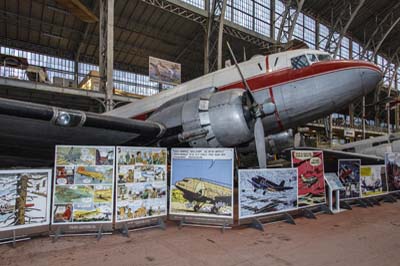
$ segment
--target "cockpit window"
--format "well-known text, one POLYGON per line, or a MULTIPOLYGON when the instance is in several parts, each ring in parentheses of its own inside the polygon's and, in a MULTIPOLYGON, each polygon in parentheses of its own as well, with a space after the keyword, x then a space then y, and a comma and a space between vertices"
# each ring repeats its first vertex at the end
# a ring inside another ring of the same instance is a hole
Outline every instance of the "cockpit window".
POLYGON ((309 66, 309 63, 306 56, 304 55, 300 55, 302 56, 296 56, 298 57, 291 58, 291 63, 293 68, 296 69, 300 69, 309 66))
POLYGON ((321 61, 330 61, 331 59, 330 55, 324 54, 318 54, 318 60, 321 61))
POLYGON ((317 56, 314 54, 307 54, 308 59, 311 64, 312 64, 316 62, 318 62, 317 56))

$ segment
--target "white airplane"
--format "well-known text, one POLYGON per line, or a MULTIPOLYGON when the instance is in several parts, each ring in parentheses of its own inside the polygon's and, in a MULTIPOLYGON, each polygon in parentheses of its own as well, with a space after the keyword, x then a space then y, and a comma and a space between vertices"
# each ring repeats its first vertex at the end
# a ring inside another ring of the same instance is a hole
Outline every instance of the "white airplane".
MULTIPOLYGON (((0 98, 0 121, 3 125, 0 129, 0 146, 7 147, 0 152, 5 155, 16 147, 34 152, 38 148, 42 153, 36 155, 51 159, 55 144, 145 145, 207 147, 244 147, 255 144, 260 167, 266 167, 266 162, 265 137, 272 140, 283 132, 325 116, 346 106, 354 100, 372 91, 383 77, 379 67, 370 62, 349 60, 332 60, 328 53, 309 49, 300 49, 263 56, 259 55, 237 65, 233 54, 235 65, 208 74, 152 96, 131 103, 104 114, 98 114, 10 100, 0 98)), ((27 152, 21 151, 18 156, 24 156, 27 152)))

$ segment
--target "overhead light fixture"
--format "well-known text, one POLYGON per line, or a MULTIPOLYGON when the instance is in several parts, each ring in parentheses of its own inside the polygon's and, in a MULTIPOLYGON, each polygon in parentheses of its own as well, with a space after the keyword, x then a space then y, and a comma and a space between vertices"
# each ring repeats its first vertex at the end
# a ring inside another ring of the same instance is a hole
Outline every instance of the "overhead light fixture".
POLYGON ((42 35, 48 37, 61 40, 61 39, 65 39, 65 38, 59 35, 55 35, 50 33, 44 33, 43 31, 42 35))

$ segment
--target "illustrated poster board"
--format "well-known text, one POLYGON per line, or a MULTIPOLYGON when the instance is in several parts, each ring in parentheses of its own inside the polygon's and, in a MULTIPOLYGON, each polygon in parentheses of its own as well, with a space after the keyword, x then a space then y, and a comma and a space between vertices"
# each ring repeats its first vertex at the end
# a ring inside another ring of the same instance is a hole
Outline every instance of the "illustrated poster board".
POLYGON ((8 238, 13 236, 13 232, 15 229, 16 236, 21 235, 27 235, 49 231, 50 217, 51 183, 52 169, 20 169, 18 170, 0 170, 0 238, 8 238))
POLYGON ((332 191, 341 190, 345 190, 345 188, 339 178, 337 174, 338 173, 325 173, 325 179, 328 185, 331 189, 332 191))
POLYGON ((298 207, 308 207, 325 203, 326 202, 325 191, 324 170, 323 151, 318 151, 297 150, 291 152, 292 162, 292 167, 298 168, 298 207))
POLYGON ((400 189, 400 153, 396 153, 390 152, 392 153, 386 153, 385 156, 386 176, 387 177, 388 189, 389 192, 395 191, 399 191, 400 189))
POLYGON ((339 159, 338 162, 338 175, 340 180, 345 188, 345 190, 340 192, 340 196, 341 200, 359 198, 360 196, 360 170, 361 160, 357 159, 339 159))
POLYGON ((292 210, 297 209, 298 183, 297 168, 283 168, 281 169, 263 169, 239 170, 238 174, 239 178, 238 188, 239 204, 239 219, 244 219, 248 218, 264 216, 282 212, 286 212, 292 210))
POLYGON ((154 223, 158 217, 167 217, 167 149, 163 148, 135 147, 117 147, 117 159, 116 214, 116 228, 121 228, 124 222, 128 227, 136 227, 143 226, 154 223))
POLYGON ((233 157, 234 159, 233 149, 223 148, 209 148, 205 149, 195 148, 173 148, 171 154, 171 173, 170 196, 170 213, 169 218, 172 220, 185 220, 185 222, 208 224, 233 224, 233 157))
POLYGON ((177 85, 181 83, 181 64, 149 56, 149 79, 152 81, 156 82, 169 84, 173 85, 177 85))
POLYGON ((366 197, 380 195, 387 193, 387 183, 385 171, 385 165, 363 165, 360 169, 360 183, 361 197, 366 197))
POLYGON ((55 173, 53 194, 52 225, 51 229, 54 231, 61 227, 62 231, 97 231, 101 225, 102 230, 112 230, 113 214, 114 182, 114 170, 115 148, 110 146, 56 146, 55 157, 55 173))

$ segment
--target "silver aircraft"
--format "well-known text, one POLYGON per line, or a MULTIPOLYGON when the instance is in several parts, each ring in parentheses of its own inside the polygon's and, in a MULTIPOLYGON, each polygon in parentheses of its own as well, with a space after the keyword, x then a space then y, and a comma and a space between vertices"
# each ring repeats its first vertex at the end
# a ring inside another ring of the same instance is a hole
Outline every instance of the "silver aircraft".
POLYGON ((249 60, 238 64, 232 53, 235 64, 217 71, 184 83, 173 88, 131 103, 104 114, 98 114, 10 100, 0 98, 0 138, 1 156, 14 155, 18 157, 43 158, 51 160, 55 144, 156 145, 168 147, 179 146, 202 147, 244 147, 255 144, 260 166, 266 167, 266 149, 287 130, 317 119, 339 110, 358 98, 372 91, 382 78, 382 73, 378 67, 371 62, 348 60, 333 60, 328 53, 309 49, 300 49, 263 56, 258 54, 249 60))

